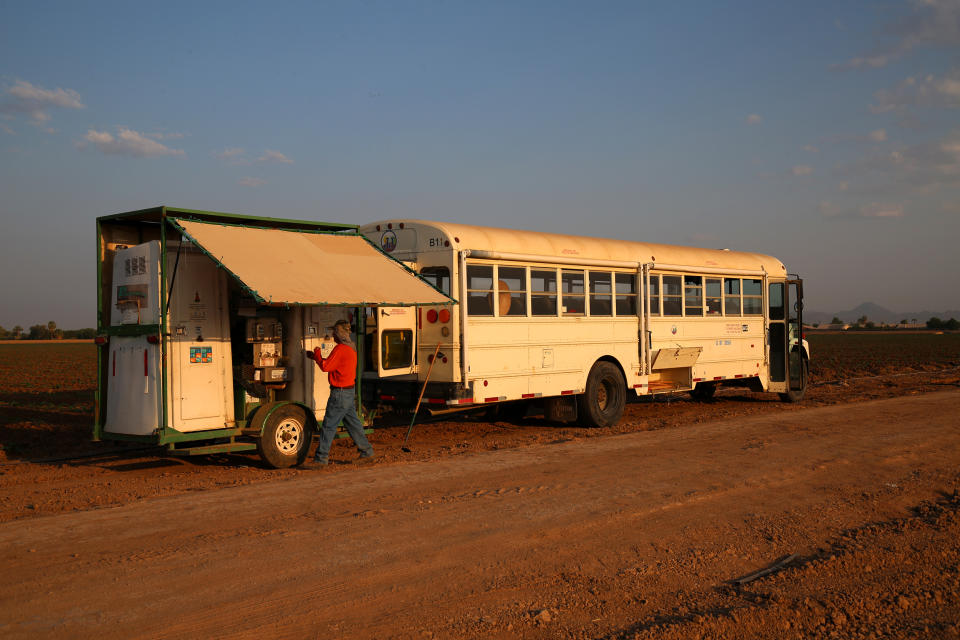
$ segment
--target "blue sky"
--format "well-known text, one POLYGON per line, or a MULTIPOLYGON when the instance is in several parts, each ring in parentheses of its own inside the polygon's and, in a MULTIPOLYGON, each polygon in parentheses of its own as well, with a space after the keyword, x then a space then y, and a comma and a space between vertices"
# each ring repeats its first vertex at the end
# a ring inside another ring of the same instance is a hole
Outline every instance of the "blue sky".
POLYGON ((95 217, 157 205, 356 223, 392 217, 411 217, 762 252, 777 256, 805 278, 808 308, 833 312, 867 301, 903 311, 960 309, 960 0, 777 3, 765 2, 472 2, 200 3, 0 2, 0 326, 56 322, 65 328, 95 325, 95 217))

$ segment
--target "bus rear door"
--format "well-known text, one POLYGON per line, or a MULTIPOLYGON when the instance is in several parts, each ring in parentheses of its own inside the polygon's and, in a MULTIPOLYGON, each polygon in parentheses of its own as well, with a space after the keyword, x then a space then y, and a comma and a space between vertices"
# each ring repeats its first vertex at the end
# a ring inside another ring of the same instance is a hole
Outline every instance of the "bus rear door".
POLYGON ((376 317, 376 343, 373 350, 379 377, 389 377, 413 374, 417 373, 416 350, 418 309, 414 307, 382 307, 375 307, 376 317))

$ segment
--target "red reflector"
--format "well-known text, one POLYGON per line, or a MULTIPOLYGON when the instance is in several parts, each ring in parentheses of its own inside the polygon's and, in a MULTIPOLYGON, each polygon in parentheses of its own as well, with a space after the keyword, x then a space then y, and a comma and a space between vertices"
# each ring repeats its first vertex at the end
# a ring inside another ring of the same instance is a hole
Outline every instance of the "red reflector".
POLYGON ((695 378, 694 377, 693 382, 699 382, 704 380, 704 378, 695 378))
POLYGON ((484 399, 484 402, 488 403, 491 402, 495 402, 499 401, 499 397, 489 397, 484 399))
POLYGON ((534 398, 535 396, 535 394, 531 393, 524 393, 526 394, 522 394, 521 397, 523 399, 534 398))
POLYGON ((389 395, 382 395, 381 394, 380 399, 384 401, 395 401, 395 396, 389 395))
POLYGON ((448 359, 445 355, 442 359, 443 364, 448 362, 448 359))
POLYGON ((148 350, 144 348, 144 377, 148 377, 149 373, 148 366, 148 350))
POLYGON ((717 376, 712 379, 714 380, 721 380, 724 378, 721 376, 717 376))
POLYGON ((450 313, 449 309, 443 308, 439 313, 439 321, 442 323, 448 323, 450 320, 450 313))
POLYGON ((108 339, 104 336, 96 336, 94 340, 95 344, 96 344, 101 346, 106 344, 108 339))
POLYGON ((154 335, 151 335, 147 336, 147 342, 151 344, 158 344, 159 342, 159 336, 154 335))
POLYGON ((387 226, 388 230, 392 229, 393 227, 392 223, 388 223, 387 226))
POLYGON ((445 404, 445 400, 441 398, 428 398, 427 400, 428 404, 445 404))
POLYGON ((402 222, 398 224, 400 229, 404 229, 405 225, 406 224, 402 222))
POLYGON ((438 318, 438 312, 434 309, 430 309, 427 313, 427 321, 432 324, 437 322, 438 318))
POLYGON ((422 307, 417 307, 418 329, 422 329, 423 324, 422 319, 423 321, 422 314, 422 307))
POLYGON ((376 228, 377 231, 381 231, 381 225, 377 225, 376 228))
POLYGON ((572 390, 564 390, 566 391, 561 391, 561 395, 570 395, 574 394, 574 391, 572 390))

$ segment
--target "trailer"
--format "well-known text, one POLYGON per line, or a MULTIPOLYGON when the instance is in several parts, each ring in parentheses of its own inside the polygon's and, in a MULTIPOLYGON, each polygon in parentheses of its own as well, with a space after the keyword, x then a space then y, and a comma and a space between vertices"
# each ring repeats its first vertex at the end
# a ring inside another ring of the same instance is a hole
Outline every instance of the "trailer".
MULTIPOLYGON (((257 450, 267 464, 278 469, 299 464, 306 458, 312 435, 323 418, 329 391, 326 375, 302 354, 317 347, 327 352, 335 346, 329 331, 337 319, 349 321, 355 336, 367 337, 366 319, 381 309, 414 309, 425 305, 446 307, 456 302, 362 235, 355 225, 261 217, 160 206, 97 218, 97 313, 98 377, 93 440, 129 441, 164 446, 169 454, 186 455, 257 450)), ((370 414, 360 404, 367 340, 358 339, 357 410, 369 425, 370 414)), ((413 344, 392 334, 372 342, 381 353, 413 350, 413 344)))

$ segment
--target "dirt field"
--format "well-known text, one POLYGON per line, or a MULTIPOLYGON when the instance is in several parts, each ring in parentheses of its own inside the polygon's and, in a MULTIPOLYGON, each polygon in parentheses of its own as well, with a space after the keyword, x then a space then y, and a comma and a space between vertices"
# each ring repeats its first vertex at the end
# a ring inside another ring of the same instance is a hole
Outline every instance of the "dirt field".
POLYGON ((380 456, 370 467, 358 467, 346 442, 335 444, 332 468, 321 472, 264 470, 253 455, 174 459, 89 441, 96 351, 91 345, 0 345, 0 635, 80 637, 545 637, 596 638, 787 637, 960 637, 960 498, 955 491, 960 477, 960 335, 810 335, 814 355, 808 400, 787 406, 770 395, 724 389, 707 405, 680 396, 632 403, 619 426, 595 430, 552 425, 533 415, 513 424, 470 417, 415 426, 410 455, 398 450, 406 427, 380 428, 371 439, 380 456), (782 570, 738 586, 729 582, 793 554, 782 570))

